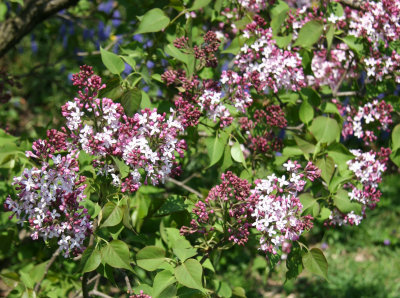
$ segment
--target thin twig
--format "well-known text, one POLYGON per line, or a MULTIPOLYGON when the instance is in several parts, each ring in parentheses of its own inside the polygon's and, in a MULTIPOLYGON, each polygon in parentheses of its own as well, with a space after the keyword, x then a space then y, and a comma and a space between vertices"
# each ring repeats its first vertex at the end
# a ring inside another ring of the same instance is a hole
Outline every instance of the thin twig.
POLYGON ((340 0, 340 2, 353 8, 356 8, 357 9, 361 7, 362 1, 360 0, 340 0))
POLYGON ((95 295, 100 297, 109 298, 113 298, 113 297, 101 292, 97 290, 93 290, 89 292, 89 295, 95 295))
POLYGON ((129 294, 132 294, 133 292, 129 279, 130 278, 126 275, 128 274, 125 274, 125 280, 128 290, 129 294))
MULTIPOLYGON (((82 56, 99 55, 102 53, 100 51, 96 50, 97 51, 85 52, 77 52, 76 55, 79 56, 84 57, 82 56)), ((119 41, 120 37, 116 37, 116 39, 106 46, 104 49, 107 50, 111 49, 115 44, 119 41)))
POLYGON ((189 186, 188 186, 182 182, 174 179, 172 178, 168 178, 168 182, 169 181, 179 186, 196 195, 200 198, 203 198, 203 195, 199 192, 189 186))
POLYGON ((287 130, 296 130, 301 131, 304 125, 304 123, 299 124, 301 125, 295 126, 288 126, 284 128, 287 130))
MULTIPOLYGON (((348 73, 349 69, 347 68, 346 67, 345 71, 341 77, 338 83, 335 87, 333 91, 332 92, 333 97, 336 97, 340 88, 348 73)), ((353 62, 354 58, 352 58, 349 64, 349 68, 350 68, 353 62)))
POLYGON ((56 259, 57 257, 60 253, 61 249, 59 247, 53 254, 51 258, 47 264, 45 268, 44 274, 40 281, 35 285, 34 290, 37 294, 38 290, 39 292, 40 286, 42 282, 46 276, 49 270, 49 269, 56 259))

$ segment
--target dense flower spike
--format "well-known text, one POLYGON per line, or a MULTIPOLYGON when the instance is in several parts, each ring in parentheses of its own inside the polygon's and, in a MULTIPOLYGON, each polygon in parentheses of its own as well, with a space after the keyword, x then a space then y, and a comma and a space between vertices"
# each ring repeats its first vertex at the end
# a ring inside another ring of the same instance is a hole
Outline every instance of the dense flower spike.
POLYGON ((358 138, 364 140, 368 144, 377 140, 377 137, 374 131, 367 128, 373 123, 377 125, 373 126, 376 127, 378 131, 389 131, 389 127, 392 123, 391 111, 392 112, 394 108, 383 100, 379 102, 376 98, 373 102, 368 103, 363 106, 359 106, 357 110, 350 106, 344 107, 338 103, 338 107, 344 117, 345 115, 347 122, 345 122, 342 132, 343 137, 347 138, 353 135, 358 138))
POLYGON ((62 114, 66 119, 73 147, 83 150, 87 153, 97 157, 93 164, 100 175, 109 176, 113 179, 111 184, 121 188, 123 192, 127 191, 134 192, 144 183, 150 182, 154 185, 165 182, 167 177, 179 173, 180 169, 176 161, 176 155, 183 157, 186 146, 184 141, 178 139, 184 127, 180 121, 176 119, 174 111, 171 109, 171 116, 167 117, 165 113, 161 115, 155 110, 143 110, 132 117, 126 116, 122 105, 107 98, 98 99, 94 97, 103 86, 100 78, 94 76, 91 68, 84 67, 79 74, 75 75, 73 79, 75 85, 82 87, 91 86, 86 93, 91 96, 81 96, 65 104, 62 108, 62 114), (112 156, 122 159, 130 168, 129 176, 124 179, 107 157, 112 156))
POLYGON ((22 225, 26 220, 32 230, 32 239, 36 240, 41 236, 45 241, 56 237, 58 240, 58 244, 66 257, 79 254, 85 249, 84 242, 92 232, 92 224, 86 210, 79 203, 86 197, 83 193, 86 186, 84 183, 85 177, 77 175, 79 169, 77 159, 78 155, 75 151, 65 156, 58 155, 52 157, 51 163, 42 162, 41 168, 24 169, 23 174, 14 178, 14 184, 18 194, 18 199, 14 200, 8 197, 5 202, 5 210, 12 211, 22 225))
POLYGON ((247 138, 246 146, 254 152, 264 153, 280 151, 282 146, 282 141, 277 137, 277 133, 272 129, 277 128, 284 128, 288 124, 283 111, 278 105, 271 105, 266 107, 266 110, 257 110, 254 112, 253 119, 245 117, 241 117, 239 121, 241 129, 247 138))
POLYGON ((152 298, 152 296, 146 294, 145 295, 143 290, 140 290, 140 294, 130 295, 129 298, 152 298))
POLYGON ((300 165, 296 162, 289 161, 284 165, 289 174, 288 178, 284 175, 279 178, 274 174, 270 175, 265 179, 256 181, 256 186, 252 193, 257 197, 257 203, 252 214, 255 221, 253 224, 262 235, 260 242, 260 249, 266 252, 276 254, 278 249, 283 246, 288 241, 293 241, 298 240, 300 235, 306 230, 309 230, 312 226, 312 217, 308 215, 301 216, 303 207, 298 197, 298 192, 302 191, 306 183, 304 177, 311 177, 314 179, 320 175, 320 171, 316 170, 316 168, 309 164, 306 169, 306 173, 299 173, 300 165))
POLYGON ((347 224, 354 225, 358 225, 365 216, 366 207, 374 209, 382 193, 378 189, 378 185, 382 179, 382 174, 386 171, 387 167, 388 157, 391 152, 389 148, 381 148, 381 151, 377 153, 373 151, 365 152, 364 153, 360 150, 351 150, 351 153, 355 155, 355 158, 347 162, 349 170, 353 172, 358 183, 359 184, 349 183, 345 185, 345 188, 349 190, 348 195, 351 201, 355 201, 361 205, 361 215, 356 215, 353 210, 347 214, 342 213, 336 208, 333 210, 329 218, 328 225, 343 225, 347 224))
POLYGON ((193 211, 196 218, 191 220, 191 227, 182 226, 181 231, 182 234, 203 233, 207 234, 214 230, 213 225, 217 223, 224 225, 224 233, 227 240, 240 245, 244 245, 248 241, 249 229, 252 226, 249 220, 250 215, 253 211, 255 203, 255 197, 250 194, 250 183, 236 176, 230 171, 221 175, 222 183, 211 189, 207 197, 204 201, 197 202, 193 211))
POLYGON ((266 91, 270 89, 275 93, 282 89, 297 91, 306 86, 304 73, 301 64, 302 59, 298 53, 282 50, 276 46, 276 41, 273 39, 272 28, 264 29, 259 25, 259 16, 252 24, 247 25, 243 35, 245 38, 256 37, 256 41, 249 46, 246 44, 241 48, 241 52, 236 57, 236 63, 240 70, 244 73, 243 76, 250 78, 255 88, 259 91, 266 91))

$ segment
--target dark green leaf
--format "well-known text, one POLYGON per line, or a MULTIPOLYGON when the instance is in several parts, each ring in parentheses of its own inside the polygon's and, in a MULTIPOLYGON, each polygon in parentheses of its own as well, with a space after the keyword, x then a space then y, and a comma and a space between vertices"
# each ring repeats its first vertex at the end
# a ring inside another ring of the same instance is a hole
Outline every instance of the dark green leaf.
POLYGON ((308 124, 314 117, 314 112, 313 108, 308 102, 308 100, 303 100, 299 110, 299 117, 302 122, 306 124, 308 124))
POLYGON ((125 114, 130 117, 131 117, 136 113, 139 108, 141 103, 142 95, 141 90, 137 89, 139 88, 133 88, 135 89, 128 90, 123 93, 121 100, 121 105, 123 106, 125 114))
POLYGON ((86 249, 82 255, 81 263, 83 264, 83 268, 82 272, 84 273, 86 272, 90 272, 96 269, 100 264, 101 260, 101 256, 100 251, 96 248, 92 246, 86 249))
POLYGON ((161 9, 157 8, 155 8, 148 11, 142 16, 138 29, 137 29, 134 34, 139 34, 153 32, 157 32, 163 30, 169 24, 170 20, 161 9))
POLYGON ((335 170, 335 167, 336 165, 334 161, 331 157, 327 156, 317 160, 316 165, 321 171, 321 176, 323 180, 329 184, 330 181, 335 170))
POLYGON ((171 272, 167 270, 163 270, 163 271, 158 272, 154 279, 153 286, 153 295, 154 297, 158 297, 165 289, 176 282, 175 278, 171 272))
POLYGON ((197 10, 206 6, 212 1, 210 0, 195 0, 191 8, 189 9, 190 11, 197 10))
POLYGON ((123 61, 119 56, 100 47, 101 57, 103 63, 110 72, 114 74, 119 74, 123 72, 125 68, 125 65, 123 61))
POLYGON ((295 46, 299 46, 307 48, 309 48, 315 43, 319 40, 323 32, 323 25, 322 23, 318 21, 312 20, 303 25, 304 26, 300 29, 298 37, 294 45, 295 46))
POLYGON ((121 268, 126 269, 132 271, 130 264, 129 249, 126 243, 120 240, 113 240, 101 249, 101 253, 102 261, 115 268, 121 268))
POLYGON ((191 259, 187 259, 183 264, 176 267, 174 271, 174 274, 178 282, 183 285, 187 287, 196 289, 203 290, 202 281, 202 267, 198 260, 191 259))
POLYGON ((153 271, 159 268, 159 267, 165 260, 165 250, 159 247, 153 246, 146 246, 138 252, 136 256, 137 264, 139 266, 148 271, 153 271))
POLYGON ((334 119, 322 116, 318 116, 320 117, 315 118, 312 123, 309 129, 314 136, 319 142, 324 143, 331 143, 334 141, 339 139, 340 135, 340 129, 338 124, 336 120, 334 119))
POLYGON ((391 135, 392 140, 392 144, 391 148, 393 152, 399 148, 400 148, 400 124, 399 124, 395 126, 392 132, 392 137, 391 135))
POLYGON ((312 248, 309 252, 304 255, 302 259, 304 267, 311 272, 324 278, 327 279, 328 265, 328 264, 325 257, 323 253, 320 249, 316 248, 312 248))
POLYGON ((193 247, 191 245, 189 241, 181 239, 178 240, 173 243, 173 251, 175 255, 179 258, 181 262, 183 262, 189 258, 190 258, 196 255, 197 254, 197 250, 193 247))
POLYGON ((101 227, 107 227, 114 226, 118 224, 122 221, 123 215, 123 211, 121 207, 112 202, 107 202, 105 206, 103 207, 102 212, 102 222, 101 227))

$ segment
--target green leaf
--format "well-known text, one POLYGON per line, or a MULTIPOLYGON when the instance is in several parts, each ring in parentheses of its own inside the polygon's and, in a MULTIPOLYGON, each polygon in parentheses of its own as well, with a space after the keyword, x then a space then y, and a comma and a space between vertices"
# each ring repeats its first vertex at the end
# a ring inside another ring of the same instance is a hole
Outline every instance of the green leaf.
POLYGON ((32 289, 33 289, 34 285, 34 282, 31 277, 29 273, 22 271, 20 271, 20 277, 22 282, 27 288, 32 289))
POLYGON ((123 215, 123 211, 121 207, 112 202, 107 202, 103 208, 102 211, 102 218, 103 224, 102 222, 101 227, 109 227, 114 226, 118 224, 122 221, 123 215))
POLYGON ((280 1, 276 1, 274 5, 272 7, 270 11, 270 15, 271 19, 274 19, 275 17, 283 12, 285 12, 289 11, 290 7, 288 5, 285 1, 279 0, 280 1))
POLYGON ((153 286, 153 295, 154 297, 158 297, 165 289, 176 282, 175 278, 171 272, 167 270, 163 270, 163 271, 158 272, 154 279, 153 286))
POLYGON ((303 153, 307 156, 310 154, 313 154, 315 150, 315 145, 312 144, 296 136, 294 136, 295 141, 298 146, 303 153))
POLYGON ((101 58, 103 63, 110 72, 114 74, 118 74, 118 75, 124 71, 125 67, 125 65, 122 59, 117 55, 100 47, 101 58))
POLYGON ((236 297, 245 298, 247 297, 246 294, 245 290, 241 287, 236 287, 234 288, 233 289, 232 294, 236 297))
POLYGON ((332 157, 334 161, 338 166, 338 170, 341 171, 346 170, 348 169, 347 162, 348 161, 354 158, 354 154, 353 156, 348 149, 342 144, 338 143, 334 143, 330 145, 329 145, 327 149, 328 149, 328 156, 332 157))
POLYGON ((183 264, 176 267, 174 271, 174 274, 178 282, 183 285, 187 287, 196 289, 203 290, 202 281, 202 267, 199 261, 192 259, 187 259, 183 264))
POLYGON ((327 279, 328 265, 328 264, 325 257, 323 253, 320 249, 316 248, 312 248, 311 250, 302 257, 303 264, 305 268, 311 272, 324 278, 327 279))
POLYGON ((216 292, 218 295, 218 297, 231 297, 232 295, 232 291, 230 287, 226 282, 222 281, 214 280, 216 291, 216 292))
POLYGON ((197 10, 206 6, 212 1, 210 0, 195 0, 191 8, 189 9, 190 11, 197 10))
POLYGON ((338 38, 340 39, 348 45, 350 49, 358 55, 360 56, 362 53, 364 48, 362 43, 361 39, 357 39, 355 36, 349 35, 342 38, 338 38))
POLYGON ((188 62, 188 55, 183 53, 177 48, 172 44, 168 44, 170 45, 166 45, 164 48, 165 53, 182 62, 186 64, 187 66, 188 62))
POLYGON ((334 203, 335 205, 341 212, 346 213, 353 211, 357 214, 361 214, 361 206, 359 203, 353 202, 349 199, 347 190, 339 189, 337 193, 334 197, 334 203))
POLYGON ((328 219, 331 214, 331 210, 325 207, 322 207, 320 212, 318 220, 319 219, 321 221, 326 221, 324 220, 328 219))
POLYGON ((319 211, 319 206, 318 201, 314 199, 312 195, 308 193, 304 193, 299 196, 300 201, 303 206, 302 213, 305 214, 311 214, 315 217, 318 215, 319 211))
POLYGON ((334 161, 331 157, 327 156, 317 160, 316 165, 321 171, 321 176, 323 180, 329 184, 330 181, 335 170, 335 165, 336 165, 334 161))
POLYGON ((392 147, 391 145, 392 151, 399 149, 397 148, 400 148, 400 124, 399 124, 395 126, 392 132, 392 137, 391 135, 392 141, 392 147))
POLYGON ((189 258, 190 258, 196 255, 197 254, 197 250, 193 247, 191 245, 189 241, 181 239, 178 240, 173 243, 173 251, 175 255, 179 258, 181 262, 183 262, 189 258))
POLYGON ((161 9, 157 8, 155 8, 146 12, 142 17, 139 25, 137 30, 136 30, 134 34, 139 34, 153 32, 157 32, 162 30, 166 28, 170 21, 170 20, 161 9))
POLYGON ((132 271, 130 264, 129 249, 126 243, 120 240, 113 240, 101 249, 101 253, 102 261, 114 268, 121 268, 126 269, 132 271))
POLYGON ((318 141, 322 143, 327 143, 329 144, 336 140, 339 140, 340 136, 340 129, 338 124, 336 120, 334 119, 322 116, 318 116, 320 117, 315 118, 312 123, 309 129, 314 136, 317 140, 318 141))
POLYGON ((84 273, 86 272, 90 272, 96 269, 100 265, 101 261, 101 255, 100 251, 96 248, 92 246, 86 249, 82 255, 81 264, 83 264, 83 268, 82 272, 84 273))
POLYGON ((273 17, 271 21, 271 25, 272 31, 274 35, 277 35, 281 26, 284 22, 287 16, 287 13, 289 9, 281 11, 279 14, 278 14, 273 17))
POLYGON ((130 168, 124 161, 117 157, 113 156, 111 156, 121 176, 121 178, 124 178, 128 176, 130 171, 130 168))
POLYGON ((142 249, 136 254, 137 265, 144 269, 148 271, 153 271, 157 269, 165 260, 165 250, 159 247, 153 246, 147 246, 142 249))
POLYGON ((332 43, 335 31, 335 26, 334 24, 330 24, 328 27, 328 30, 326 36, 328 48, 328 52, 330 52, 330 50, 332 43))
POLYGON ((290 35, 282 36, 275 36, 274 38, 276 41, 276 45, 281 48, 285 48, 289 45, 292 40, 292 33, 288 34, 290 35))
POLYGON ((299 110, 299 117, 302 122, 306 124, 308 124, 314 117, 314 112, 313 108, 308 102, 308 100, 303 100, 299 110))
POLYGON ((323 25, 322 23, 318 21, 312 20, 303 25, 304 26, 300 29, 298 37, 294 45, 295 46, 299 46, 307 48, 309 48, 315 43, 319 40, 323 32, 323 25))
POLYGON ((125 114, 130 117, 131 117, 136 113, 139 108, 141 103, 142 95, 141 90, 137 89, 139 88, 133 88, 135 89, 128 90, 123 93, 121 100, 121 105, 123 106, 125 114))
POLYGON ((243 163, 245 165, 246 165, 245 160, 243 153, 241 149, 240 143, 236 141, 234 145, 231 148, 231 155, 234 161, 235 160, 236 162, 243 163))
POLYGON ((227 135, 222 133, 220 137, 217 133, 216 138, 209 138, 206 140, 206 144, 210 161, 209 167, 213 166, 215 164, 221 159, 222 155, 223 155, 227 140, 227 135))
POLYGON ((393 162, 394 163, 399 167, 400 167, 400 149, 396 149, 398 150, 393 151, 390 156, 390 158, 393 162))
POLYGON ((228 53, 236 55, 239 53, 241 48, 242 48, 244 44, 244 39, 240 36, 238 36, 234 38, 231 43, 226 49, 221 52, 223 54, 228 53))
POLYGON ((300 92, 301 98, 302 96, 303 101, 307 99, 308 103, 315 107, 319 106, 321 102, 321 98, 319 94, 312 88, 303 88, 300 92))
POLYGON ((186 208, 187 206, 184 201, 185 200, 182 196, 176 195, 172 195, 167 198, 167 199, 154 215, 157 216, 163 216, 177 212, 180 212, 187 209, 186 208))

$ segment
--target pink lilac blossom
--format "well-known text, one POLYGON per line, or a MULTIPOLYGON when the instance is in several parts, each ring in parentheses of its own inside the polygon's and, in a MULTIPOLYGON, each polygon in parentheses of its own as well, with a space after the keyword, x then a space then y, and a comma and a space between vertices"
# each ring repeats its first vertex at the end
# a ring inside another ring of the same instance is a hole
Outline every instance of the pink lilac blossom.
POLYGON ((364 37, 376 48, 380 42, 383 42, 384 46, 387 47, 389 42, 397 40, 400 38, 400 25, 399 21, 400 15, 400 0, 382 0, 377 2, 371 1, 365 1, 362 6, 362 10, 355 10, 347 11, 351 20, 349 24, 349 34, 358 37, 364 37))
POLYGON ((124 161, 131 169, 130 176, 122 184, 122 190, 136 190, 140 187, 142 178, 140 171, 144 171, 145 183, 149 181, 154 185, 162 183, 172 174, 176 174, 179 170, 175 154, 183 157, 186 144, 184 140, 179 140, 178 137, 184 130, 182 124, 175 119, 174 111, 167 119, 166 114, 158 114, 156 110, 144 109, 140 113, 136 113, 132 118, 124 116, 124 121, 119 130, 119 136, 117 141, 119 153, 124 161))
POLYGON ((254 208, 256 198, 250 194, 250 183, 236 176, 229 171, 221 175, 222 183, 212 188, 204 201, 198 201, 193 209, 195 217, 191 222, 191 227, 182 226, 181 230, 181 234, 187 234, 200 233, 207 234, 213 231, 215 224, 221 224, 224 228, 225 236, 227 240, 239 245, 244 245, 248 240, 249 233, 251 214, 254 208))
POLYGON ((364 57, 362 60, 362 62, 369 78, 372 78, 378 81, 382 81, 383 79, 394 76, 396 83, 400 83, 400 56, 394 49, 391 55, 389 56, 385 54, 378 50, 373 50, 375 51, 371 51, 370 56, 364 57))
MULTIPOLYGON (((301 166, 296 162, 289 161, 283 165, 289 174, 287 178, 284 174, 280 178, 273 174, 262 180, 257 180, 255 188, 252 192, 257 198, 257 202, 252 215, 254 219, 253 225, 262 235, 260 242, 260 249, 266 252, 276 254, 278 249, 284 245, 288 241, 296 241, 305 230, 309 230, 312 226, 312 217, 308 215, 306 216, 301 216, 303 207, 298 197, 298 192, 302 192, 306 183, 304 177, 318 178, 321 172, 316 167, 311 164, 306 165, 308 168, 305 174, 299 172, 301 166)), ((286 252, 289 248, 285 245, 286 252)))
POLYGON ((129 298, 152 298, 152 296, 145 294, 144 293, 143 289, 142 291, 141 289, 139 294, 130 295, 129 298))
POLYGON ((261 153, 276 152, 281 150, 282 146, 282 141, 277 137, 277 133, 274 132, 274 128, 282 128, 286 127, 287 123, 284 112, 279 105, 269 105, 263 110, 255 110, 252 117, 241 117, 239 120, 240 127, 246 137, 246 146, 252 151, 261 153))
POLYGON ((366 215, 366 208, 374 209, 379 200, 381 193, 378 189, 378 185, 382 180, 382 176, 387 168, 388 157, 391 152, 389 148, 381 148, 380 152, 377 153, 373 151, 363 152, 360 150, 351 150, 351 153, 355 155, 355 158, 347 162, 348 167, 354 174, 357 184, 349 183, 345 184, 344 188, 349 190, 348 195, 351 201, 358 202, 361 206, 361 216, 352 211, 346 214, 341 212, 336 208, 333 209, 329 218, 327 224, 340 226, 348 224, 353 225, 359 225, 362 220, 366 215))
POLYGON ((87 153, 96 156, 93 164, 98 174, 112 178, 111 184, 117 187, 121 187, 121 191, 135 191, 144 183, 150 182, 154 185, 165 182, 167 177, 179 173, 180 169, 176 161, 176 154, 182 157, 186 147, 185 142, 177 138, 183 131, 183 125, 175 118, 175 112, 171 109, 171 114, 168 118, 165 113, 161 115, 154 110, 145 109, 129 118, 125 113, 122 105, 107 98, 96 98, 97 93, 106 85, 101 85, 101 78, 93 75, 92 69, 84 66, 79 74, 73 76, 73 83, 80 88, 80 96, 72 101, 66 103, 62 108, 62 114, 66 118, 69 135, 72 140, 71 147, 83 150, 87 153), (130 167, 129 176, 122 181, 121 174, 108 156, 120 158, 130 167))
POLYGON ((372 123, 380 131, 389 131, 389 127, 392 123, 391 111, 392 112, 394 108, 383 100, 379 102, 376 98, 374 101, 358 107, 358 111, 350 105, 345 107, 337 103, 339 109, 346 120, 343 126, 342 134, 345 139, 353 135, 356 137, 365 141, 367 145, 377 140, 377 137, 374 131, 368 129, 367 126, 372 123))
POLYGON ((281 49, 276 46, 276 41, 273 39, 272 28, 263 29, 266 23, 261 17, 256 16, 254 21, 245 28, 243 36, 248 39, 253 36, 257 37, 255 41, 251 46, 246 44, 241 48, 241 52, 235 57, 235 63, 243 73, 243 77, 251 81, 256 89, 260 92, 266 91, 270 89, 275 93, 282 89, 297 91, 306 86, 305 79, 301 63, 301 56, 297 53, 281 49))
POLYGON ((85 198, 84 191, 86 187, 84 183, 86 177, 77 175, 79 170, 77 160, 78 154, 75 150, 65 156, 58 155, 52 156, 50 162, 43 161, 40 168, 24 169, 22 175, 14 178, 13 184, 18 193, 18 199, 14 200, 9 196, 5 202, 5 210, 14 212, 12 216, 16 216, 21 224, 27 221, 32 231, 31 237, 35 240, 41 237, 45 240, 57 238, 59 247, 64 253, 65 257, 79 254, 85 250, 84 242, 92 232, 92 224, 86 209, 79 203, 85 198))
POLYGON ((313 75, 307 75, 308 84, 318 86, 327 85, 334 89, 340 81, 343 75, 346 75, 346 78, 354 78, 358 76, 357 71, 357 65, 354 59, 354 54, 345 43, 336 44, 336 48, 330 50, 329 55, 327 49, 323 48, 314 52, 314 56, 312 60, 311 67, 313 75))

